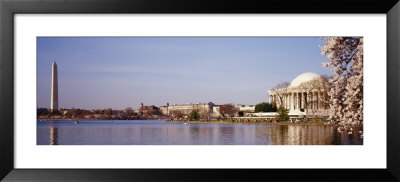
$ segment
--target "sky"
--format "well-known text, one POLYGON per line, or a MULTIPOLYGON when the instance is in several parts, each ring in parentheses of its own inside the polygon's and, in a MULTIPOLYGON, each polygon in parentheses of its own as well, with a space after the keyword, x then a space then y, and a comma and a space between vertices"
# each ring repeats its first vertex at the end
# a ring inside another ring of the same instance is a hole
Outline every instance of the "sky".
POLYGON ((51 71, 53 60, 58 64, 59 108, 103 109, 105 108, 122 109, 129 107, 137 110, 141 104, 160 106, 167 104, 206 103, 224 104, 228 103, 252 105, 268 101, 267 91, 282 82, 290 82, 301 73, 308 72, 314 72, 320 74, 329 74, 329 68, 322 67, 321 63, 329 61, 321 53, 319 45, 323 44, 319 37, 37 37, 37 108, 50 108, 51 78, 51 71))

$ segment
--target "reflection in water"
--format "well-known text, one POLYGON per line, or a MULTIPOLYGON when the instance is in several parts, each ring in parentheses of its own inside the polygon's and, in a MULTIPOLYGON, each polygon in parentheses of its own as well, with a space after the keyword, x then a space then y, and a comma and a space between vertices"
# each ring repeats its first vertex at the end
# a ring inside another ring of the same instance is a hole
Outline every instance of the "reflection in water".
POLYGON ((58 128, 57 128, 53 126, 51 126, 50 129, 50 145, 58 145, 57 141, 58 133, 58 128))
POLYGON ((357 129, 350 136, 346 132, 338 133, 336 127, 330 126, 302 126, 298 125, 282 126, 258 125, 226 124, 196 124, 166 123, 163 121, 154 120, 144 121, 137 120, 133 121, 115 121, 111 123, 108 121, 82 121, 78 124, 74 124, 70 121, 49 121, 36 123, 38 128, 37 145, 141 145, 339 145, 343 144, 348 145, 350 144, 363 145, 363 139, 361 139, 357 129))

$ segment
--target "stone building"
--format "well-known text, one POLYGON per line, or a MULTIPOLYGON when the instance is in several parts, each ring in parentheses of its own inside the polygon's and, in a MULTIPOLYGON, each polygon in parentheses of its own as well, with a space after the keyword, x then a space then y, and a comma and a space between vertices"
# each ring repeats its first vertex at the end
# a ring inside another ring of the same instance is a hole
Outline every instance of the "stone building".
POLYGON ((192 111, 195 110, 199 111, 200 114, 203 114, 212 113, 214 105, 214 103, 210 102, 208 103, 200 103, 194 104, 188 103, 190 104, 174 105, 169 105, 167 102, 167 106, 161 106, 160 109, 162 113, 166 115, 170 115, 178 112, 184 114, 184 115, 188 114, 192 111))
POLYGON ((242 111, 246 113, 250 113, 255 111, 255 105, 235 105, 235 107, 237 107, 239 111, 242 111))
POLYGON ((149 106, 144 106, 142 102, 140 109, 139 107, 139 113, 142 114, 156 115, 160 113, 160 109, 157 107, 153 105, 149 106))
POLYGON ((57 65, 55 61, 54 61, 52 65, 52 71, 51 88, 51 100, 50 107, 51 111, 56 110, 58 110, 58 74, 57 65))
POLYGON ((309 115, 327 115, 327 111, 329 107, 328 101, 328 97, 327 93, 329 89, 328 83, 326 79, 322 76, 315 73, 308 72, 302 74, 298 76, 285 88, 276 89, 272 90, 268 90, 269 102, 276 102, 277 106, 282 106, 289 110, 289 115, 305 115, 307 110, 309 115))

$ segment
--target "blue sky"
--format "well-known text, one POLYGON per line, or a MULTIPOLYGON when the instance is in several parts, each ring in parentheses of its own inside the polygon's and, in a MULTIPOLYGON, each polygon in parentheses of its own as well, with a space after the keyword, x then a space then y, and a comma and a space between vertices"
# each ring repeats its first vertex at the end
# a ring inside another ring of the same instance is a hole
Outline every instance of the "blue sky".
POLYGON ((59 107, 68 108, 101 109, 105 108, 122 109, 127 107, 138 108, 142 102, 146 105, 164 105, 168 102, 172 104, 199 103, 213 102, 217 104, 231 103, 240 104, 255 104, 267 101, 267 91, 282 81, 289 82, 301 73, 308 72, 327 74, 329 69, 320 65, 328 60, 320 54, 321 50, 318 46, 322 43, 318 37, 37 37, 37 104, 39 108, 50 108, 51 66, 53 61, 57 61, 59 82, 59 107))

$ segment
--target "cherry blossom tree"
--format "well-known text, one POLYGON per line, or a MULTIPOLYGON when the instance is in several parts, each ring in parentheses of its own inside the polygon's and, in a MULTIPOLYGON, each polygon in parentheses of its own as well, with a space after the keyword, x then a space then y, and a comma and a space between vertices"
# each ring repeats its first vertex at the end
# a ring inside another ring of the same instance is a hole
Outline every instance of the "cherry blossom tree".
POLYGON ((272 89, 275 93, 278 99, 277 98, 276 103, 277 105, 279 106, 277 107, 282 106, 284 97, 287 92, 289 84, 289 82, 282 82, 278 84, 272 89))
POLYGON ((333 72, 334 76, 329 81, 332 85, 332 87, 328 93, 331 101, 330 108, 329 119, 340 121, 345 127, 362 126, 363 122, 363 37, 330 37, 323 39, 325 45, 321 47, 321 54, 327 57, 329 62, 321 64, 325 67, 331 67, 330 72, 333 72))

